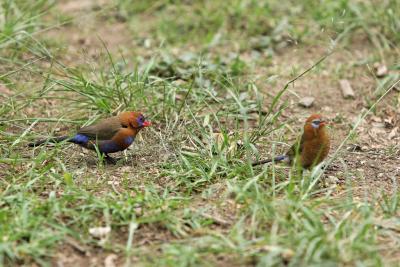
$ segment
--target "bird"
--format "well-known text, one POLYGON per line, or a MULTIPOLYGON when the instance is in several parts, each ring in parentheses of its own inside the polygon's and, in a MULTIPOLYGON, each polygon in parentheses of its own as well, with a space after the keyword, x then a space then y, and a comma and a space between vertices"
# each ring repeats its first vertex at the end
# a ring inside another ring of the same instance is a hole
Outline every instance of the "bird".
POLYGON ((255 166, 271 162, 285 162, 291 165, 295 162, 304 169, 310 169, 323 161, 328 155, 330 148, 330 136, 325 126, 329 123, 319 114, 313 114, 308 117, 304 125, 303 133, 285 154, 277 156, 277 157, 270 159, 253 162, 251 166, 255 166))
POLYGON ((87 149, 96 150, 105 155, 105 159, 110 163, 116 163, 115 159, 109 156, 109 154, 125 150, 133 143, 136 136, 141 129, 152 125, 151 121, 147 121, 142 113, 133 111, 126 111, 115 116, 104 119, 95 124, 94 124, 80 128, 74 135, 70 136, 66 135, 39 140, 28 144, 29 147, 33 147, 48 143, 56 143, 65 141, 76 144, 87 149))

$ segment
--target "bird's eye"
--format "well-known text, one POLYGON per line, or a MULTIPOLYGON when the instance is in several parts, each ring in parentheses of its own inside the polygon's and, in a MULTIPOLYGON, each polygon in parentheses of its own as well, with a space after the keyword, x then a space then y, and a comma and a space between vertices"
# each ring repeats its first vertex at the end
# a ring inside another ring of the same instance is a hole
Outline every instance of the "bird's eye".
POLYGON ((320 124, 321 121, 319 120, 313 120, 311 124, 313 128, 319 128, 320 124))

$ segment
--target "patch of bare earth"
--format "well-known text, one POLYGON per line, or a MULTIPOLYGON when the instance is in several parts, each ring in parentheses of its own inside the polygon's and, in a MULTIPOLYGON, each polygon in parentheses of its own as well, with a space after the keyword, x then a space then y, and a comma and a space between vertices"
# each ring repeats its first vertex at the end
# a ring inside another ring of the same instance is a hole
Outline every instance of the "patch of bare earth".
POLYGON ((58 2, 56 9, 61 14, 70 16, 70 22, 45 32, 46 38, 57 40, 66 45, 65 50, 59 59, 69 67, 80 66, 87 64, 91 64, 96 65, 101 58, 105 54, 106 48, 113 56, 126 57, 132 56, 135 52, 135 36, 129 31, 128 24, 114 17, 115 7, 113 1, 102 0, 94 1, 86 0, 82 1, 72 0, 58 2))

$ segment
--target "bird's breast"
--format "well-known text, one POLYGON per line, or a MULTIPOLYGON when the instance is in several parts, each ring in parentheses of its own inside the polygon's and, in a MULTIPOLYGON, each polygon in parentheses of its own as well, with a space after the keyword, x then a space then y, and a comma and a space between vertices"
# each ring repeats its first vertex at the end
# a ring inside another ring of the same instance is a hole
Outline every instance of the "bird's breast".
POLYGON ((114 153, 120 151, 121 151, 125 148, 123 147, 122 147, 116 142, 112 140, 109 141, 101 142, 100 143, 98 146, 100 151, 104 153, 114 153))
POLYGON ((313 138, 312 140, 308 140, 304 142, 303 146, 303 150, 301 154, 301 161, 304 168, 308 168, 312 166, 318 165, 319 163, 325 159, 329 152, 330 148, 330 141, 328 136, 326 135, 322 135, 317 138, 313 138))

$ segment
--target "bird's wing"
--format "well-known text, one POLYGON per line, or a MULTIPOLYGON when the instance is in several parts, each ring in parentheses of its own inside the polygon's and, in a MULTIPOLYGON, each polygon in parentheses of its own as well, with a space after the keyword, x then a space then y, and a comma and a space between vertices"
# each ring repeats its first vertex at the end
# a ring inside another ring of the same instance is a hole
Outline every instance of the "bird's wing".
POLYGON ((113 117, 102 120, 98 123, 91 125, 83 127, 79 129, 78 134, 82 134, 89 137, 90 139, 95 140, 95 139, 100 140, 108 140, 112 138, 120 129, 125 127, 121 124, 121 123, 117 117, 113 117))

